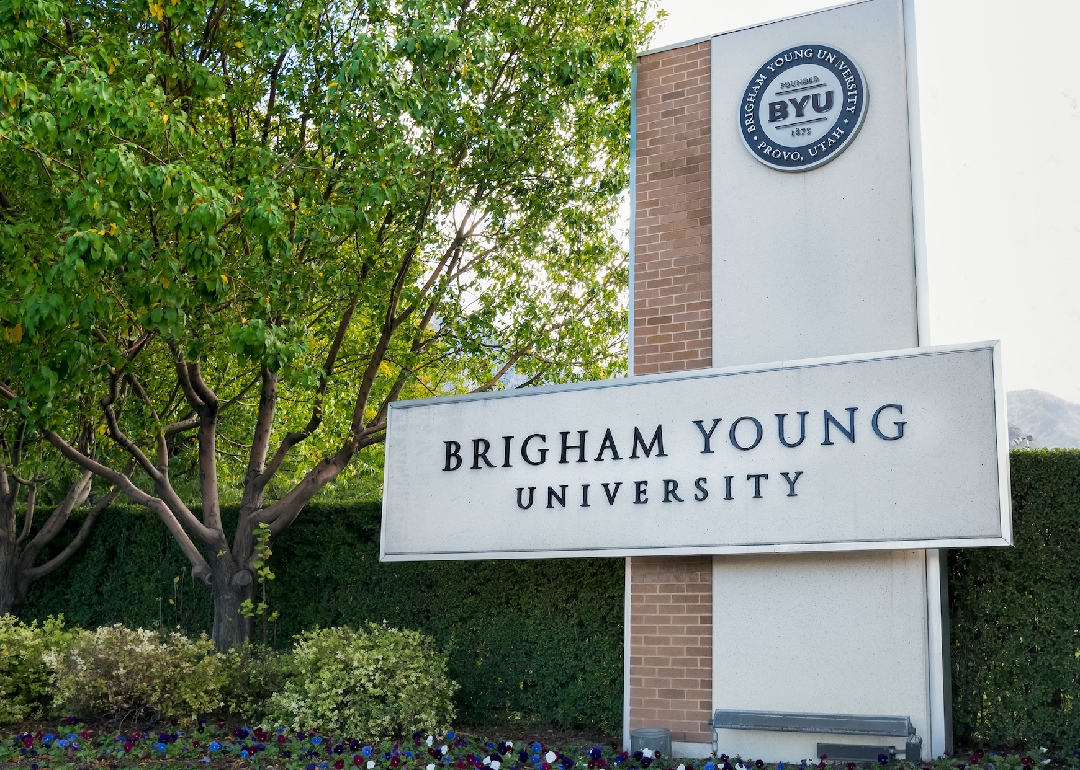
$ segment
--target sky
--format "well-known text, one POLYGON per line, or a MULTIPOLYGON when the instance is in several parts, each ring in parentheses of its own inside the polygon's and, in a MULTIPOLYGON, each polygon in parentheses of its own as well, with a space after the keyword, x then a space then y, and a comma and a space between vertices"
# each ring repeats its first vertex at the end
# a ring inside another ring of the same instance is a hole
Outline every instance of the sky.
MULTIPOLYGON (((1080 403, 1080 46, 1075 37, 1080 26, 1080 0, 1032 0, 1006 3, 999 0, 915 0, 930 304, 931 345, 1001 339, 1005 390, 1038 389, 1080 403)), ((654 48, 835 5, 821 0, 660 0, 668 16, 649 47, 654 48)))

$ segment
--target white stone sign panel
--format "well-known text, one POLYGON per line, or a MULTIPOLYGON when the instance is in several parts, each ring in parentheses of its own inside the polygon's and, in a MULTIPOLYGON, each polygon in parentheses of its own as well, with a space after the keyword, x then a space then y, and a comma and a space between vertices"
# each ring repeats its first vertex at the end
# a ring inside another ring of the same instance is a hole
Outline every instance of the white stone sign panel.
POLYGON ((918 157, 919 124, 901 0, 868 0, 716 35, 711 44, 711 203, 713 363, 720 366, 928 345, 925 328, 917 329, 916 306, 927 304, 922 246, 921 172, 918 157))
POLYGON ((1006 545, 1011 543, 1007 429, 997 342, 796 361, 404 402, 392 404, 387 435, 381 554, 383 560, 457 559, 836 551, 1006 545))

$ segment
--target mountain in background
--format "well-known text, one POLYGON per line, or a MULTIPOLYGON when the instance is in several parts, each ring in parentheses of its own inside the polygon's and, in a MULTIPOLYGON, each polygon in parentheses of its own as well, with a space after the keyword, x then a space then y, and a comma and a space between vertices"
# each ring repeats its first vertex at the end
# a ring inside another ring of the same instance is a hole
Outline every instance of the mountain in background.
POLYGON ((1010 433, 1010 444, 1014 447, 1080 448, 1080 406, 1043 391, 1031 389, 1007 392, 1007 408, 1010 433))

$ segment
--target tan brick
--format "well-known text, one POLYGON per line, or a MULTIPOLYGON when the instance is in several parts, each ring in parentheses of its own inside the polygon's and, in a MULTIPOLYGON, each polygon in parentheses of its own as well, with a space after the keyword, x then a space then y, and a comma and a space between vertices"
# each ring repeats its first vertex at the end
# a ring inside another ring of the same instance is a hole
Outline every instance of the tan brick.
MULTIPOLYGON (((642 57, 639 61, 637 84, 636 168, 637 174, 635 236, 635 331, 633 347, 635 373, 674 371, 711 366, 711 244, 710 153, 711 49, 707 42, 642 57)), ((667 593, 678 594, 679 580, 663 580, 667 593)))

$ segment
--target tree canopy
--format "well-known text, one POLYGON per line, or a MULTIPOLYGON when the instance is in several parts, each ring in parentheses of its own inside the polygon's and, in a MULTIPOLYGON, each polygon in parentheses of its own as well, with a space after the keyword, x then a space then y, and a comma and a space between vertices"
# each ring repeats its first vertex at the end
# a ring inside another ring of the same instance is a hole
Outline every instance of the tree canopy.
POLYGON ((262 525, 277 533, 364 448, 382 441, 392 400, 487 388, 614 376, 625 368, 627 254, 615 225, 628 174, 630 79, 635 56, 650 34, 645 0, 472 1, 232 0, 0 0, 0 387, 11 419, 26 421, 78 468, 96 474, 160 516, 215 595, 215 641, 228 645, 248 634, 256 532, 262 525), (169 478, 171 463, 186 452, 197 454, 201 518, 193 514, 169 478), (231 541, 221 529, 219 495, 227 482, 240 489, 241 516, 231 541), (110 449, 95 457, 80 449, 75 433, 91 418, 110 449), (147 483, 139 485, 122 472, 129 458, 147 483))

